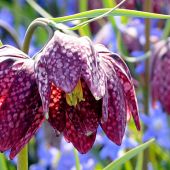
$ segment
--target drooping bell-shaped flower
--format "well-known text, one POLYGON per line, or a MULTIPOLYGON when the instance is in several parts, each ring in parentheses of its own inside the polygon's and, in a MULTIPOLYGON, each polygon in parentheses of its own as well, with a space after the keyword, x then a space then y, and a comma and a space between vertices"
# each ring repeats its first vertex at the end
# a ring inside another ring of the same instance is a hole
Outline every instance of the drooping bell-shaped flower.
POLYGON ((98 126, 100 125, 108 137, 117 144, 121 144, 124 133, 127 120, 127 115, 132 115, 135 121, 137 128, 140 129, 140 125, 139 121, 137 103, 134 89, 130 73, 126 65, 118 55, 111 53, 108 49, 101 45, 94 45, 87 37, 78 38, 64 34, 58 31, 56 31, 53 37, 42 51, 37 57, 35 67, 37 82, 43 106, 44 113, 49 117, 49 121, 56 131, 57 132, 63 132, 65 139, 70 142, 82 153, 86 153, 92 146, 94 142, 98 126), (62 106, 63 106, 59 110, 58 106, 62 106))
POLYGON ((27 55, 22 52, 11 46, 5 46, 0 47, 0 151, 2 152, 11 149, 10 158, 13 158, 31 138, 35 133, 41 124, 44 119, 44 116, 42 110, 42 105, 41 100, 35 79, 34 68, 34 61, 27 56, 27 55))
POLYGON ((95 45, 87 38, 76 38, 56 31, 54 36, 38 55, 35 62, 22 52, 11 46, 2 46, 0 49, 0 151, 5 151, 11 149, 10 157, 11 159, 19 152, 35 133, 45 119, 45 114, 48 118, 48 121, 55 130, 57 134, 63 132, 65 139, 73 144, 81 153, 85 153, 90 150, 95 140, 98 126, 100 125, 108 137, 117 144, 120 145, 123 137, 127 120, 127 115, 132 115, 135 121, 137 128, 140 129, 136 99, 131 76, 127 67, 118 55, 111 53, 108 49, 101 45, 95 45))
MULTIPOLYGON (((0 151, 3 152, 10 149, 10 158, 13 159, 18 152, 24 147, 34 135, 45 119, 42 108, 41 98, 39 94, 38 88, 35 77, 34 66, 34 60, 30 58, 24 53, 17 49, 11 46, 5 45, 0 48, 0 151)), ((52 89, 51 97, 50 110, 52 116, 54 112, 54 119, 49 119, 50 123, 62 128, 58 130, 63 131, 65 125, 60 124, 56 125, 55 120, 58 124, 65 116, 65 100, 60 100, 61 96, 62 98, 64 94, 52 89)))
POLYGON ((71 93, 79 82, 80 78, 83 78, 96 100, 101 99, 105 93, 105 74, 102 68, 101 68, 99 60, 97 58, 96 51, 94 50, 90 40, 87 38, 76 38, 62 33, 58 31, 56 31, 53 37, 49 42, 42 52, 37 57, 37 63, 35 67, 36 71, 40 94, 42 99, 44 112, 48 112, 50 99, 51 89, 51 83, 52 83, 63 91, 67 93, 71 93))
POLYGON ((169 89, 170 79, 169 73, 170 71, 170 38, 168 38, 167 41, 163 40, 159 42, 156 44, 155 45, 152 51, 151 73, 151 82, 152 100, 154 106, 155 104, 156 101, 160 101, 162 105, 166 112, 170 114, 170 87, 169 89))

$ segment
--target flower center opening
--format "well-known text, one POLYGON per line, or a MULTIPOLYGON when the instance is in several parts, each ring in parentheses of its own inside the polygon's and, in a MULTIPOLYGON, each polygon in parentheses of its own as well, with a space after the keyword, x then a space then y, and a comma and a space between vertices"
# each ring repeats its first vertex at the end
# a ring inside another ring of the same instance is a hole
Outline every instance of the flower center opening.
POLYGON ((72 92, 70 93, 66 93, 66 101, 68 105, 73 106, 75 107, 79 102, 84 101, 86 100, 83 98, 83 91, 81 83, 81 81, 79 80, 76 86, 72 92))

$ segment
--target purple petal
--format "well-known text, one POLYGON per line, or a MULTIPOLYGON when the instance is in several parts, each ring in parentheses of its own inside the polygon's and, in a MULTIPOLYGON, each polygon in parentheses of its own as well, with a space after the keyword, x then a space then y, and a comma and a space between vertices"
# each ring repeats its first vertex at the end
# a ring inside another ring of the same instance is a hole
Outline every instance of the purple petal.
POLYGON ((84 37, 79 40, 81 40, 87 43, 85 44, 81 47, 82 49, 82 55, 83 59, 82 64, 82 77, 85 81, 96 100, 98 100, 102 98, 104 96, 106 88, 106 76, 104 71, 102 68, 100 60, 99 60, 97 51, 95 50, 91 41, 91 40, 86 37, 84 37))
POLYGON ((104 68, 107 75, 107 88, 108 92, 104 97, 108 98, 108 116, 107 120, 101 120, 101 122, 100 123, 102 128, 108 137, 114 142, 119 145, 121 144, 123 136, 125 131, 126 121, 126 102, 125 97, 123 92, 123 88, 121 83, 114 69, 113 65, 110 61, 110 60, 105 59, 103 55, 99 53, 103 63, 103 68, 104 68))
MULTIPOLYGON (((26 132, 19 141, 18 141, 12 146, 10 155, 10 159, 13 159, 16 155, 16 154, 20 152, 20 151, 24 146, 24 145, 28 143, 29 141, 35 134, 41 125, 44 121, 44 118, 42 114, 42 108, 40 108, 37 112, 35 116, 34 117, 34 118, 31 123, 31 127, 30 125, 26 132)), ((21 126, 20 128, 22 128, 21 126)))
POLYGON ((48 120, 49 122, 56 131, 57 134, 63 131, 65 127, 66 121, 65 113, 66 108, 66 104, 65 93, 58 88, 56 88, 52 83, 51 88, 51 95, 49 109, 49 118, 48 120))
POLYGON ((152 51, 151 70, 151 86, 152 100, 152 104, 155 105, 155 103, 158 99, 160 101, 164 108, 169 114, 170 112, 170 105, 168 101, 169 101, 170 91, 168 87, 170 82, 169 76, 167 76, 167 74, 170 70, 169 64, 170 62, 170 49, 169 51, 170 43, 170 39, 166 40, 168 41, 161 41, 157 43, 154 47, 152 51))
POLYGON ((105 90, 105 75, 102 69, 98 60, 97 55, 93 48, 91 41, 86 38, 79 38, 64 34, 58 31, 56 31, 54 36, 49 42, 42 52, 37 56, 37 62, 35 66, 36 74, 38 82, 39 89, 43 104, 44 111, 48 113, 48 108, 50 100, 49 98, 50 90, 49 86, 52 82, 57 87, 64 91, 64 92, 69 93, 73 91, 77 84, 80 78, 83 78, 87 84, 94 97, 98 100, 104 96, 105 90))
POLYGON ((14 58, 12 57, 23 58, 29 58, 29 56, 28 56, 24 53, 16 48, 9 45, 4 45, 0 47, 0 57, 7 57, 14 58))
POLYGON ((80 133, 77 131, 76 130, 71 122, 67 116, 66 129, 64 131, 64 136, 67 142, 71 142, 78 151, 83 154, 89 151, 92 147, 94 143, 96 136, 96 131, 91 134, 88 135, 88 136, 84 134, 80 133))
POLYGON ((96 101, 89 90, 87 86, 83 80, 81 80, 81 82, 83 90, 83 95, 84 101, 82 101, 79 103, 78 103, 76 107, 67 106, 67 112, 68 116, 72 123, 74 127, 78 133, 87 134, 85 135, 91 134, 96 131, 99 123, 99 119, 101 116, 101 105, 100 101, 96 101))
MULTIPOLYGON (((38 90, 35 79, 34 70, 34 64, 33 60, 29 59, 22 59, 25 57, 18 57, 20 58, 13 57, 7 56, 9 57, 0 57, 1 62, 0 63, 0 137, 1 135, 0 144, 0 150, 3 151, 11 149, 11 153, 10 158, 12 159, 23 147, 31 138, 35 133, 41 124, 44 118, 41 110, 40 112, 39 110, 42 104, 41 103, 40 94, 39 96, 38 90)), ((1 47, 0 52, 1 53, 3 49, 1 47)))
POLYGON ((125 96, 128 110, 129 113, 132 114, 134 120, 136 125, 137 129, 140 130, 140 123, 138 111, 137 99, 136 98, 134 87, 132 83, 132 81, 130 81, 127 75, 121 67, 117 63, 113 61, 114 62, 112 62, 119 78, 121 83, 122 84, 125 96))
POLYGON ((118 77, 123 88, 125 98, 127 106, 127 111, 128 115, 131 114, 132 114, 133 117, 136 125, 137 129, 140 130, 140 124, 138 112, 138 108, 137 101, 133 84, 131 74, 130 76, 130 72, 128 68, 121 58, 116 54, 112 53, 109 51, 103 46, 98 45, 97 50, 98 48, 99 53, 102 57, 106 59, 112 63, 112 68, 113 66, 115 70, 118 77), (101 53, 100 51, 101 49, 101 53))

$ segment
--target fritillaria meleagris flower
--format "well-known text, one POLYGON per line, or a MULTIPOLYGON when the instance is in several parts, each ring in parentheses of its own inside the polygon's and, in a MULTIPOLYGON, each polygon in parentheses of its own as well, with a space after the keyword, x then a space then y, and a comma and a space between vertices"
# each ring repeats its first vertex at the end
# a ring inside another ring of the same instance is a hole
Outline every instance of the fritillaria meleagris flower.
POLYGON ((132 115, 135 121, 137 128, 140 129, 140 125, 139 121, 137 103, 131 76, 127 67, 118 55, 114 54, 109 51, 103 45, 94 45, 87 37, 78 38, 64 34, 58 31, 56 31, 53 37, 46 46, 41 53, 39 53, 36 60, 35 69, 36 77, 39 90, 42 101, 43 110, 49 121, 56 131, 57 132, 63 132, 65 139, 70 142, 82 153, 86 153, 92 146, 94 142, 98 126, 100 125, 108 137, 115 143, 120 145, 123 137, 127 120, 127 115, 132 115))
POLYGON ((86 153, 92 146, 95 140, 98 126, 100 125, 108 137, 115 143, 120 145, 123 137, 127 120, 127 116, 132 115, 135 121, 137 128, 140 129, 136 99, 131 77, 128 68, 118 55, 114 54, 109 51, 102 45, 95 45, 87 38, 76 38, 56 31, 53 37, 45 47, 37 56, 35 61, 31 59, 24 53, 11 46, 2 46, 0 49, 0 151, 4 152, 9 149, 11 150, 10 156, 11 160, 24 146, 36 132, 45 119, 45 114, 48 118, 48 121, 55 130, 57 134, 62 132, 66 140, 70 142, 82 153, 86 153))
POLYGON ((159 42, 156 44, 155 45, 152 52, 151 73, 151 75, 152 101, 154 106, 155 104, 156 101, 160 101, 162 105, 166 112, 168 112, 170 115, 170 87, 169 89, 170 79, 169 73, 170 71, 170 38, 166 40, 168 41, 163 40, 159 42))
POLYGON ((25 54, 13 47, 9 46, 2 46, 0 49, 0 151, 5 151, 11 148, 10 158, 12 159, 31 138, 44 120, 44 116, 42 110, 42 104, 41 100, 36 83, 35 79, 34 68, 34 61, 25 54))

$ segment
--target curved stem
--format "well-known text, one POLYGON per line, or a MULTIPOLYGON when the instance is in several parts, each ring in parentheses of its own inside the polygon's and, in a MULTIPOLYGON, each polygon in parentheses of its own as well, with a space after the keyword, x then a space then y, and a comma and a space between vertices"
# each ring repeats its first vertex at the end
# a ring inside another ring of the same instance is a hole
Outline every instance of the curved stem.
POLYGON ((8 24, 2 20, 0 20, 0 27, 8 33, 11 38, 12 38, 15 43, 17 47, 17 48, 21 49, 21 46, 18 39, 16 31, 12 28, 14 27, 12 27, 8 24))
POLYGON ((54 32, 50 26, 49 27, 49 23, 50 23, 52 22, 47 19, 43 18, 39 18, 35 20, 29 25, 29 26, 26 32, 24 41, 23 46, 23 52, 28 53, 29 51, 29 47, 32 36, 37 27, 42 26, 40 27, 45 27, 47 30, 49 34, 49 38, 50 40, 53 35, 53 31, 54 32))

